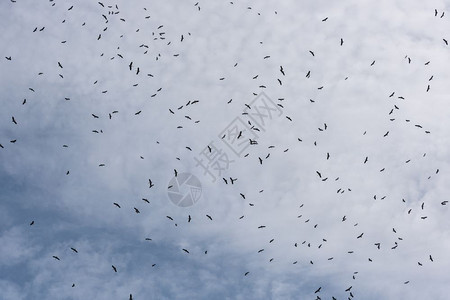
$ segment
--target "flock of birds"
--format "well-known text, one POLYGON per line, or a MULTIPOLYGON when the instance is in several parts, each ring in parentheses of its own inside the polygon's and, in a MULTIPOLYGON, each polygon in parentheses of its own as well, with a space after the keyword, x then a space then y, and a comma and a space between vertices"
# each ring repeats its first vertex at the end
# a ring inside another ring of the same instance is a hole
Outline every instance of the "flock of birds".
MULTIPOLYGON (((121 17, 120 10, 118 5, 108 5, 98 1, 98 6, 105 25, 106 26, 93 36, 93 42, 101 40, 108 30, 108 24, 111 22, 128 22, 125 18, 121 17)), ((137 77, 144 76, 150 79, 158 75, 149 73, 145 66, 140 65, 125 53, 120 52, 120 48, 118 46, 116 55, 109 58, 110 61, 115 60, 121 60, 121 64, 126 71, 133 72, 137 77)), ((162 45, 170 46, 173 41, 166 41, 166 34, 164 31, 164 25, 158 25, 152 33, 151 41, 162 45)), ((198 100, 189 100, 183 105, 176 107, 172 107, 168 109, 168 114, 175 115, 190 108, 194 105, 201 102, 198 100)), ((105 118, 111 120, 120 113, 117 109, 100 113, 92 112, 91 117, 96 120, 105 118)), ((296 242, 291 245, 296 248, 302 246, 310 248, 314 246, 320 249, 327 243, 327 239, 323 238, 321 243, 316 245, 306 240, 302 242, 296 242)), ((10 146, 4 141, 0 141, 0 148, 4 149, 8 147, 16 147, 20 146, 21 142, 20 138, 13 135, 9 140, 10 146)), ((289 67, 285 66, 280 66, 276 82, 279 86, 283 86, 285 76, 289 71, 289 67)), ((332 178, 323 170, 316 170, 317 179, 323 182, 330 180, 339 181, 340 177, 332 178)), ((389 121, 393 122, 398 121, 394 114, 400 110, 400 104, 392 104, 391 110, 387 114, 389 121)), ((403 120, 411 124, 412 128, 423 131, 427 135, 432 133, 424 125, 415 123, 409 119, 403 120)), ((397 232, 395 228, 392 228, 392 232, 395 236, 397 240, 391 245, 387 246, 394 250, 399 247, 403 239, 397 232)), ((64 72, 65 66, 64 61, 56 61, 54 63, 58 70, 57 74, 61 79, 65 78, 64 72)), ((268 147, 269 153, 264 156, 257 156, 257 163, 262 166, 269 157, 270 159, 271 151, 276 146, 272 145, 268 147)), ((389 99, 405 100, 405 97, 395 91, 391 91, 385 96, 389 99)), ((142 52, 142 54, 147 56, 151 54, 150 45, 146 43, 142 43, 138 47, 142 52)), ((4 56, 6 63, 13 64, 19 58, 15 57, 14 53, 8 53, 4 56)), ((234 185, 238 178, 230 176, 222 178, 224 185, 234 185)), ((30 29, 34 34, 45 33, 46 26, 40 25, 30 29)), ((33 98, 33 94, 37 90, 33 87, 28 87, 29 96, 21 101, 22 105, 27 105, 27 98, 33 98)), ((351 187, 343 186, 336 190, 336 194, 344 194, 352 191, 351 187)), ((431 91, 431 83, 435 76, 431 74, 425 86, 426 93, 431 91)), ((353 289, 353 285, 343 289, 348 295, 348 299, 354 298, 353 289)), ((312 292, 316 295, 316 299, 321 299, 322 286, 317 286, 312 292)), ((181 43, 191 36, 190 32, 179 35, 179 43, 181 43)), ((21 126, 21 120, 13 115, 10 120, 16 126, 21 126)), ((159 93, 164 89, 158 86, 150 96, 150 98, 157 97, 159 93)), ((325 132, 330 129, 328 124, 325 123, 320 127, 316 129, 320 132, 325 132)), ((196 120, 186 113, 183 118, 197 124, 202 120, 196 120)), ((93 128, 91 133, 98 134, 103 134, 105 128, 93 128)), ((259 147, 258 141, 253 139, 248 139, 248 143, 253 147, 259 147)), ((151 58, 158 61, 164 58, 162 53, 156 53, 151 58)), ((167 214, 166 219, 173 223, 174 226, 178 226, 179 222, 167 214)), ((345 46, 344 38, 339 38, 336 42, 336 46, 341 47, 345 46)), ((442 19, 446 13, 435 10, 433 15, 442 19)), ((361 159, 362 165, 370 163, 371 159, 368 155, 361 159)), ((189 213, 182 222, 191 223, 194 217, 189 213)), ((380 250, 384 245, 379 241, 374 241, 373 246, 380 250)), ((150 178, 148 180, 148 188, 151 189, 155 187, 156 183, 150 178)), ((214 218, 209 213, 203 216, 208 222, 213 222, 214 218)), ((192 251, 186 248, 181 248, 179 252, 192 255, 192 251)), ((132 211, 137 214, 141 214, 142 208, 133 206, 132 211)), ((326 152, 325 160, 332 160, 334 155, 330 152, 326 152)), ((278 98, 277 104, 280 108, 284 108, 283 104, 284 98, 278 98)), ((365 239, 365 232, 360 232, 354 239, 365 239)), ((118 209, 122 209, 123 204, 116 202, 110 204, 118 209)), ((385 199, 387 195, 378 195, 374 194, 372 199, 385 199)), ((120 272, 117 266, 112 263, 111 271, 115 273, 120 272)), ((304 77, 308 79, 311 78, 313 70, 308 70, 304 77)), ((428 262, 433 263, 434 261, 433 254, 427 254, 428 262)), ((247 270, 241 275, 245 277, 251 276, 251 270, 247 270)), ((197 11, 201 11, 199 1, 193 5, 197 11)), ((404 56, 408 64, 413 63, 412 57, 404 56)), ((70 101, 74 98, 70 95, 66 95, 63 101, 70 101)), ((315 50, 306 50, 312 57, 316 56, 315 50)), ((425 212, 425 204, 423 201, 418 209, 425 212)), ((244 133, 240 131, 237 139, 245 139, 244 133)), ((238 196, 246 201, 246 195, 240 191, 238 196)), ((74 254, 78 254, 78 249, 74 247, 69 248, 74 254)), ((144 108, 142 108, 133 113, 136 116, 140 115, 144 108)), ((265 251, 265 248, 255 249, 255 253, 261 253, 265 251)), ((67 11, 71 11, 76 9, 74 5, 67 7, 67 11)), ((286 115, 285 117, 289 122, 293 122, 293 117, 286 115)), ((150 204, 149 198, 142 198, 143 203, 150 204)), ((252 130, 259 131, 258 127, 250 123, 252 130)), ((53 259, 57 261, 61 260, 60 256, 54 254, 53 259)), ((319 22, 328 22, 328 17, 317 20, 319 22)), ((298 136, 297 143, 304 143, 304 139, 298 136)), ((38 72, 37 77, 46 76, 45 72, 38 72)), ((384 133, 383 138, 389 138, 389 130, 384 133)), ((417 264, 420 268, 426 261, 418 261, 417 264)), ((57 2, 53 0, 49 0, 51 6, 55 6, 57 2)), ((108 89, 102 89, 101 94, 108 94, 108 89)), ((275 238, 271 238, 268 242, 269 245, 275 242, 275 238)), ((98 167, 107 167, 106 163, 99 163, 98 167)), ((340 221, 345 222, 348 220, 345 214, 340 221)), ((354 272, 351 277, 355 280, 358 272, 354 272)), ((174 168, 173 176, 178 176, 178 171, 174 168)), ((145 237, 146 241, 153 242, 153 238, 145 237)), ((176 58, 180 56, 179 52, 171 55, 176 58)), ((387 168, 381 167, 378 172, 384 172, 387 168)), ((412 207, 407 210, 407 214, 411 214, 413 209, 412 207)), ((446 206, 449 201, 442 201, 441 205, 446 206)), ((264 229, 267 225, 260 225, 257 229, 264 229)), ((192 151, 192 146, 186 146, 187 151, 192 151)), ((239 215, 238 220, 244 219, 245 215, 239 215)), ((62 148, 69 148, 69 144, 63 144, 62 148)), ((58 41, 63 44, 68 43, 68 40, 58 41)), ((66 170, 65 175, 70 176, 70 170, 66 170)), ((374 59, 369 66, 374 66, 376 62, 374 59)), ((442 39, 446 46, 448 45, 447 39, 442 39)), ((425 61, 423 65, 429 65, 431 61, 425 61)), ((251 79, 256 80, 259 75, 254 75, 251 79)), ((433 172, 436 176, 439 172, 438 168, 433 172)), ((95 80, 92 85, 98 85, 99 81, 95 80)), ((427 215, 423 214, 420 219, 426 219, 427 215)), ((231 104, 233 99, 229 99, 226 104, 231 104)), ((36 223, 34 219, 29 225, 32 226, 36 223)), ((100 57, 104 57, 106 53, 99 53, 100 57)), ((267 85, 260 85, 259 88, 264 89, 267 85)), ((408 159, 403 163, 410 163, 412 159, 408 159)), ((312 228, 317 228, 320 224, 314 224, 312 228)), ((368 262, 373 262, 372 258, 368 256, 368 262)), ((309 264, 313 265, 315 262, 309 259, 309 264)), ((306 219, 301 213, 298 218, 306 219)), ((254 206, 254 203, 248 202, 248 206, 254 206)), ((311 219, 307 219, 303 222, 310 223, 311 219)), ((269 54, 262 59, 270 59, 269 54)), ((314 104, 315 100, 309 99, 310 103, 314 104)), ((290 148, 285 148, 283 152, 288 152, 290 148)), ((220 81, 225 80, 225 77, 219 77, 220 81)), ((133 84, 133 87, 137 87, 139 82, 133 84)), ((313 141, 314 146, 317 147, 317 141, 313 141)), ((293 261, 292 264, 296 265, 299 261, 293 261)), ((87 22, 83 22, 80 26, 85 26, 87 22)), ((204 250, 204 255, 208 254, 208 250, 204 250)), ((269 262, 273 262, 275 258, 270 258, 269 262)), ((151 267, 156 267, 157 263, 153 263, 151 267)), ((144 19, 151 19, 150 14, 144 19)), ((250 105, 246 104, 247 109, 251 109, 250 105)), ((212 151, 211 147, 207 146, 210 153, 212 151)), ((176 129, 181 129, 184 127, 180 125, 176 129)), ((67 21, 65 19, 60 22, 63 24, 67 21)), ((11 0, 15 6, 17 1, 11 0)), ((321 86, 317 88, 320 90, 325 87, 321 86)), ((133 299, 132 293, 128 299, 133 299)), ((335 259, 331 256, 328 261, 335 259)), ((365 131, 361 134, 366 135, 367 131, 365 131)), ((402 282, 408 284, 409 280, 402 282)), ((144 160, 144 155, 139 157, 144 160)), ((259 190, 260 194, 265 190, 259 190)), ((348 251, 349 255, 354 251, 348 251)), ((72 287, 77 286, 73 282, 72 287)), ((337 299, 333 295, 331 299, 337 299)), ((234 67, 239 65, 235 62, 234 67)), ((302 209, 303 204, 298 207, 302 209)), ((249 153, 243 156, 248 157, 249 153)), ((120 35, 121 39, 125 35, 120 35)), ((427 153, 423 153, 424 158, 427 153)), ((176 160, 181 160, 177 156, 176 160)), ((249 11, 253 8, 248 7, 249 11)), ((161 142, 156 141, 157 145, 161 142)), ((358 222, 354 226, 358 226, 358 222)), ((432 175, 430 174, 428 180, 432 175)), ((401 200, 406 203, 404 199, 401 200)))

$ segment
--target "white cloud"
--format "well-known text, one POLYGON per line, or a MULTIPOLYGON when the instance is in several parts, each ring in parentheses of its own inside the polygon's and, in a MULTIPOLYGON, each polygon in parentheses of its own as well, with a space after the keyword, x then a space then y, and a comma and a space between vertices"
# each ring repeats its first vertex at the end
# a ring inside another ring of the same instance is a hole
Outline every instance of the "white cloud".
POLYGON ((2 35, 0 135, 0 177, 3 183, 0 198, 7 214, 2 219, 0 272, 7 274, 0 284, 11 299, 30 298, 96 299, 127 298, 131 292, 136 298, 175 299, 274 299, 347 297, 349 286, 357 299, 429 298, 444 300, 447 294, 448 206, 441 205, 448 195, 448 86, 446 31, 448 23, 444 2, 393 1, 329 3, 322 1, 304 4, 293 1, 254 3, 250 2, 160 3, 115 3, 72 3, 19 1, 1 4, 2 35), (258 144, 250 146, 241 157, 233 156, 218 136, 237 116, 246 121, 250 120, 241 113, 261 90, 283 107, 281 116, 273 118, 259 133, 258 144), (202 182, 202 198, 195 206, 183 209, 171 204, 167 197, 167 186, 175 171, 194 173, 202 182), (228 152, 234 163, 214 183, 194 161, 211 141, 228 152), (156 186, 148 188, 149 177, 156 186), (228 177, 238 178, 233 186, 228 177))

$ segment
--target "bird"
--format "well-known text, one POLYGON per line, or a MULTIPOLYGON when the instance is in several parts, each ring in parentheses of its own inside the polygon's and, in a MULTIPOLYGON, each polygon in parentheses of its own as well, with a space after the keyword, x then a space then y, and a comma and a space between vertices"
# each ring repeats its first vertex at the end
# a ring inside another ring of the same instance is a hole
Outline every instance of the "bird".
POLYGON ((119 208, 121 208, 121 207, 118 203, 114 202, 113 204, 119 208))
POLYGON ((188 216, 188 222, 192 221, 191 220, 191 216, 189 214, 188 216))
POLYGON ((31 221, 30 225, 29 223, 30 226, 34 225, 34 219, 33 221, 31 221))
POLYGON ((280 66, 280 71, 283 75, 284 76, 285 76, 285 72, 284 71, 283 66, 280 66))
POLYGON ((344 42, 342 37, 340 40, 340 45, 342 46, 344 42))
POLYGON ((362 233, 358 236, 356 237, 358 238, 362 238, 362 237, 364 233, 362 233))
POLYGON ((57 256, 52 256, 53 258, 59 261, 61 259, 57 256))
POLYGON ((12 57, 10 55, 9 57, 4 57, 8 60, 11 61, 12 59, 12 57))
POLYGON ((117 269, 113 264, 112 267, 115 273, 116 271, 117 273, 117 269))
POLYGON ((153 184, 151 179, 148 179, 149 183, 149 188, 151 188, 155 185, 153 184))
POLYGON ((442 40, 444 41, 446 45, 448 45, 448 41, 445 39, 442 40))
POLYGON ((17 125, 17 123, 13 115, 12 117, 12 122, 17 125))
POLYGON ((173 218, 169 216, 167 216, 165 217, 173 221, 173 218))
POLYGON ((182 250, 187 253, 190 253, 188 250, 183 248, 182 250))
POLYGON ((212 217, 210 215, 206 215, 206 217, 210 219, 211 221, 212 219, 212 217))
POLYGON ((321 289, 321 287, 320 287, 313 293, 319 293, 321 289))
POLYGON ((72 247, 71 246, 71 250, 75 252, 76 253, 78 253, 77 249, 76 249, 72 247))
POLYGON ((137 214, 140 213, 139 208, 138 210, 135 206, 134 209, 137 214))

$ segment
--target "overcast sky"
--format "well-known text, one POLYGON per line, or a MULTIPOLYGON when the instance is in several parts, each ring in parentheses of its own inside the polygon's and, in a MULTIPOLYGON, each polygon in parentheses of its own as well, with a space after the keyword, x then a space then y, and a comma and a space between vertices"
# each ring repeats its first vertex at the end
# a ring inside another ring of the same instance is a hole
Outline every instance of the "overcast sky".
POLYGON ((444 1, 292 1, 124 1, 18 0, 0 2, 0 299, 130 299, 193 299, 432 299, 448 299, 450 276, 450 202, 450 91, 449 3, 444 1))

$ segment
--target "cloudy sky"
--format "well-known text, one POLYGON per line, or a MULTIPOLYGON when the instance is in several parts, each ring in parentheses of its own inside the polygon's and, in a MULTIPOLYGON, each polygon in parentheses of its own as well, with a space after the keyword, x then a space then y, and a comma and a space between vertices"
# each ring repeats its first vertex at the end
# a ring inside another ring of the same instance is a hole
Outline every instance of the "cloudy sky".
POLYGON ((450 276, 450 224, 449 220, 450 192, 450 88, 449 3, 441 0, 423 1, 204 1, 126 1, 19 0, 0 2, 0 185, 0 299, 130 299, 191 299, 438 299, 448 299, 450 276))

